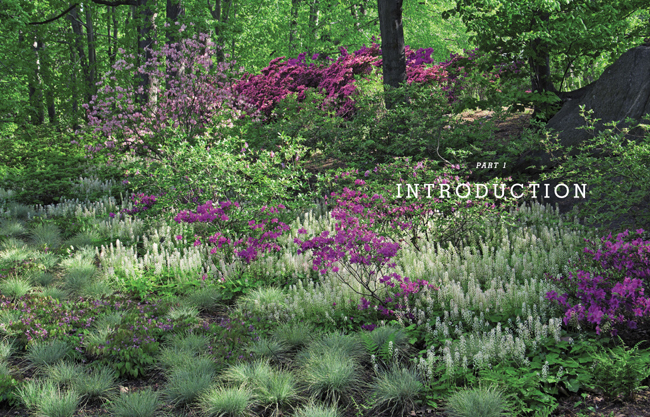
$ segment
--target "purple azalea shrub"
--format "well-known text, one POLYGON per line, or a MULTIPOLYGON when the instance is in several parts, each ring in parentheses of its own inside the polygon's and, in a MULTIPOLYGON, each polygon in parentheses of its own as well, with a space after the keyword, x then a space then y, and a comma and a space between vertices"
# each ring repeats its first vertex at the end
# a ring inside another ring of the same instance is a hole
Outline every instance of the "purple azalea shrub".
POLYGON ((566 291, 560 296, 555 290, 547 293, 547 299, 557 302, 564 310, 564 325, 586 322, 594 327, 599 335, 603 329, 609 329, 612 336, 617 334, 616 325, 626 322, 629 328, 636 328, 635 318, 647 317, 650 313, 650 299, 644 295, 650 272, 650 241, 644 241, 641 237, 643 230, 636 230, 637 237, 629 240, 630 234, 627 230, 612 240, 612 234, 601 238, 600 248, 593 242, 586 240, 589 246, 584 249, 584 256, 577 264, 576 272, 570 272, 568 277, 551 278, 566 291))
MULTIPOLYGON (((270 206, 264 206, 256 213, 255 218, 247 221, 248 236, 235 240, 231 235, 239 229, 237 223, 238 219, 234 218, 231 213, 233 209, 242 209, 238 203, 227 201, 214 203, 209 201, 197 207, 196 211, 183 210, 174 217, 175 222, 193 223, 197 222, 210 224, 213 231, 207 239, 208 243, 213 245, 210 251, 211 254, 216 254, 220 251, 229 261, 233 254, 243 261, 248 264, 256 260, 261 253, 282 250, 276 240, 284 233, 289 230, 289 226, 280 220, 280 211, 287 209, 282 203, 274 207, 270 206)), ((201 239, 195 240, 195 246, 202 245, 201 239)))

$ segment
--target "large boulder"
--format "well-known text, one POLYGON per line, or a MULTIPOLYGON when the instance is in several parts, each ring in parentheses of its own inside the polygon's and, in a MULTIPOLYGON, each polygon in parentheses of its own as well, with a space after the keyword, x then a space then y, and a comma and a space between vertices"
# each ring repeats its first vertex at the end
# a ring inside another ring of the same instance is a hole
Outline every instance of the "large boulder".
MULTIPOLYGON (((582 90, 579 98, 571 100, 571 93, 565 94, 564 98, 565 102, 560 111, 550 119, 546 127, 552 129, 557 133, 561 144, 565 147, 571 146, 575 151, 579 144, 590 137, 590 133, 584 129, 578 130, 578 127, 585 126, 586 122, 580 115, 580 106, 584 105, 586 110, 593 109, 593 118, 602 120, 596 125, 596 131, 604 130, 604 124, 614 121, 620 121, 619 128, 627 126, 624 122, 628 117, 640 121, 644 115, 650 113, 650 47, 646 44, 631 49, 623 54, 619 59, 606 69, 599 79, 582 90)), ((550 161, 550 155, 536 155, 538 164, 548 166, 550 161)), ((630 131, 631 138, 642 134, 642 130, 630 131)))

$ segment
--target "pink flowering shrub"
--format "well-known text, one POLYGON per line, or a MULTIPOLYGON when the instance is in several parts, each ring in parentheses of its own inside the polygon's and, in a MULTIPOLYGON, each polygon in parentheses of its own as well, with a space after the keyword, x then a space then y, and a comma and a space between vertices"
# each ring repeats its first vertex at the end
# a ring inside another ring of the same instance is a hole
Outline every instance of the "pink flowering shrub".
POLYGON ((152 58, 136 68, 134 64, 135 57, 120 50, 121 57, 98 83, 98 92, 85 107, 87 111, 89 136, 94 139, 95 145, 86 145, 89 151, 94 152, 107 148, 122 151, 129 149, 148 150, 155 153, 173 138, 178 138, 183 141, 192 141, 196 137, 205 133, 207 127, 220 115, 222 125, 228 125, 236 115, 235 107, 239 105, 237 99, 233 96, 231 87, 234 79, 239 73, 234 67, 234 63, 214 63, 215 48, 206 33, 172 44, 166 44, 157 49, 150 50, 152 58), (150 81, 148 102, 140 102, 145 91, 137 82, 145 75, 150 81))
MULTIPOLYGON (((270 117, 279 102, 291 94, 295 94, 299 102, 304 101, 306 97, 306 91, 311 88, 324 95, 324 100, 320 108, 324 110, 332 110, 336 115, 347 119, 355 114, 355 97, 359 92, 356 86, 357 77, 369 76, 374 72, 381 73, 382 62, 380 45, 374 42, 370 47, 364 46, 350 55, 345 47, 340 47, 340 56, 335 60, 328 57, 330 64, 323 64, 318 55, 314 54, 308 63, 306 53, 299 54, 297 58, 287 59, 281 57, 274 59, 258 75, 246 74, 233 89, 240 93, 261 112, 270 117)), ((447 61, 434 63, 432 56, 433 48, 421 48, 415 51, 406 46, 405 50, 407 69, 407 84, 438 86, 445 94, 449 103, 454 103, 463 87, 461 82, 468 74, 466 66, 470 66, 477 55, 477 51, 471 51, 465 58, 458 54, 451 54, 447 61)), ((493 80, 499 78, 501 73, 514 71, 518 72, 516 63, 511 65, 499 65, 490 73, 483 76, 493 80)))
POLYGON ((617 332, 615 326, 625 322, 631 328, 636 328, 636 319, 650 316, 650 300, 645 293, 650 275, 650 241, 643 241, 640 236, 644 230, 637 230, 637 238, 631 239, 628 231, 621 233, 613 241, 611 234, 602 238, 600 247, 590 241, 584 251, 584 257, 577 264, 577 269, 569 273, 568 277, 554 279, 565 292, 561 295, 554 291, 547 293, 547 299, 557 302, 564 310, 564 325, 575 325, 586 322, 588 326, 595 326, 597 334, 608 329, 613 337, 617 332))

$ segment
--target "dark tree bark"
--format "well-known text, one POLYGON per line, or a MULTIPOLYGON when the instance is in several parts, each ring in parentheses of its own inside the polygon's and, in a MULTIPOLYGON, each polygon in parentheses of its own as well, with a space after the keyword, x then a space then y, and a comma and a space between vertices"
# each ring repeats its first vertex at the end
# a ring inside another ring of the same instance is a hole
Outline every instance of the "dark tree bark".
MULTIPOLYGON (((539 38, 537 38, 531 41, 531 46, 534 56, 528 60, 531 68, 531 91, 536 91, 540 93, 551 92, 558 94, 558 90, 555 87, 551 79, 550 58, 548 45, 539 38)), ((533 116, 534 118, 547 117, 546 115, 549 105, 535 106, 533 116)), ((550 13, 545 13, 537 12, 535 18, 539 18, 546 23, 549 19, 550 13)))
POLYGON ((289 31, 289 47, 292 52, 296 50, 298 45, 296 44, 297 38, 298 14, 301 0, 291 0, 291 10, 290 14, 291 16, 289 31))
POLYGON ((69 13, 67 17, 70 20, 73 33, 74 42, 77 58, 76 60, 81 68, 84 76, 85 86, 84 90, 87 98, 87 102, 90 102, 92 97, 91 82, 90 74, 85 51, 82 40, 83 36, 82 26, 79 19, 77 8, 73 8, 69 13))
MULTIPOLYGON (((151 6, 156 0, 138 0, 139 12, 140 16, 138 26, 138 54, 144 57, 144 63, 150 62, 153 57, 151 50, 153 43, 152 34, 154 27, 154 14, 151 6)), ((151 80, 148 74, 144 73, 139 76, 139 87, 142 87, 142 92, 138 94, 138 100, 143 104, 148 103, 150 99, 151 80)))
POLYGON ((217 53, 217 62, 225 62, 225 41, 224 30, 230 16, 230 11, 232 7, 233 0, 224 1, 220 0, 214 0, 214 7, 211 3, 210 0, 207 1, 208 10, 215 21, 216 21, 214 29, 215 33, 217 53))
POLYGON ((86 29, 88 48, 88 69, 89 83, 88 87, 91 95, 96 94, 96 89, 97 75, 96 77, 97 66, 95 40, 95 34, 93 20, 92 16, 91 5, 88 3, 84 9, 86 21, 86 29))
MULTIPOLYGON (((405 49, 402 20, 402 0, 378 0, 379 17, 380 25, 382 57, 383 83, 386 92, 392 88, 398 88, 406 79, 406 70, 405 49)), ((399 102, 405 102, 407 97, 395 97, 388 95, 386 97, 386 107, 389 109, 399 102)))
MULTIPOLYGON (((167 0, 166 7, 166 16, 168 23, 170 23, 172 28, 175 28, 175 23, 185 14, 185 10, 180 0, 167 0)), ((169 91, 170 85, 170 80, 176 77, 178 73, 178 69, 175 68, 176 62, 172 57, 168 57, 167 62, 166 71, 167 75, 166 80, 166 87, 169 91)), ((168 46, 174 43, 175 40, 172 31, 167 31, 167 42, 168 46)))

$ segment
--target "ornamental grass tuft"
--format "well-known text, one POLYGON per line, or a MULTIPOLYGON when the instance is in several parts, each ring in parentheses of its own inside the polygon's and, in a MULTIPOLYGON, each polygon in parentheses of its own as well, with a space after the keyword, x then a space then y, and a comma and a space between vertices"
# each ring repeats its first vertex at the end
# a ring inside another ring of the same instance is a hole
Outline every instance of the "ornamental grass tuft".
POLYGON ((154 417, 158 416, 157 412, 159 405, 159 394, 148 388, 147 389, 130 393, 122 394, 112 402, 110 409, 111 416, 116 417, 154 417))
POLYGON ((241 386, 236 388, 218 387, 211 390, 203 395, 200 400, 200 407, 206 417, 248 417, 253 415, 251 410, 254 405, 254 397, 251 391, 245 387, 241 386))
POLYGON ((495 388, 489 387, 476 387, 474 388, 466 388, 456 392, 448 399, 447 414, 451 417, 499 417, 507 415, 506 411, 507 403, 503 393, 495 388))
POLYGON ((397 368, 395 367, 379 375, 376 380, 372 383, 372 390, 375 400, 375 410, 390 410, 391 415, 403 415, 414 407, 417 400, 424 390, 424 386, 420 381, 417 372, 404 368, 397 368))

